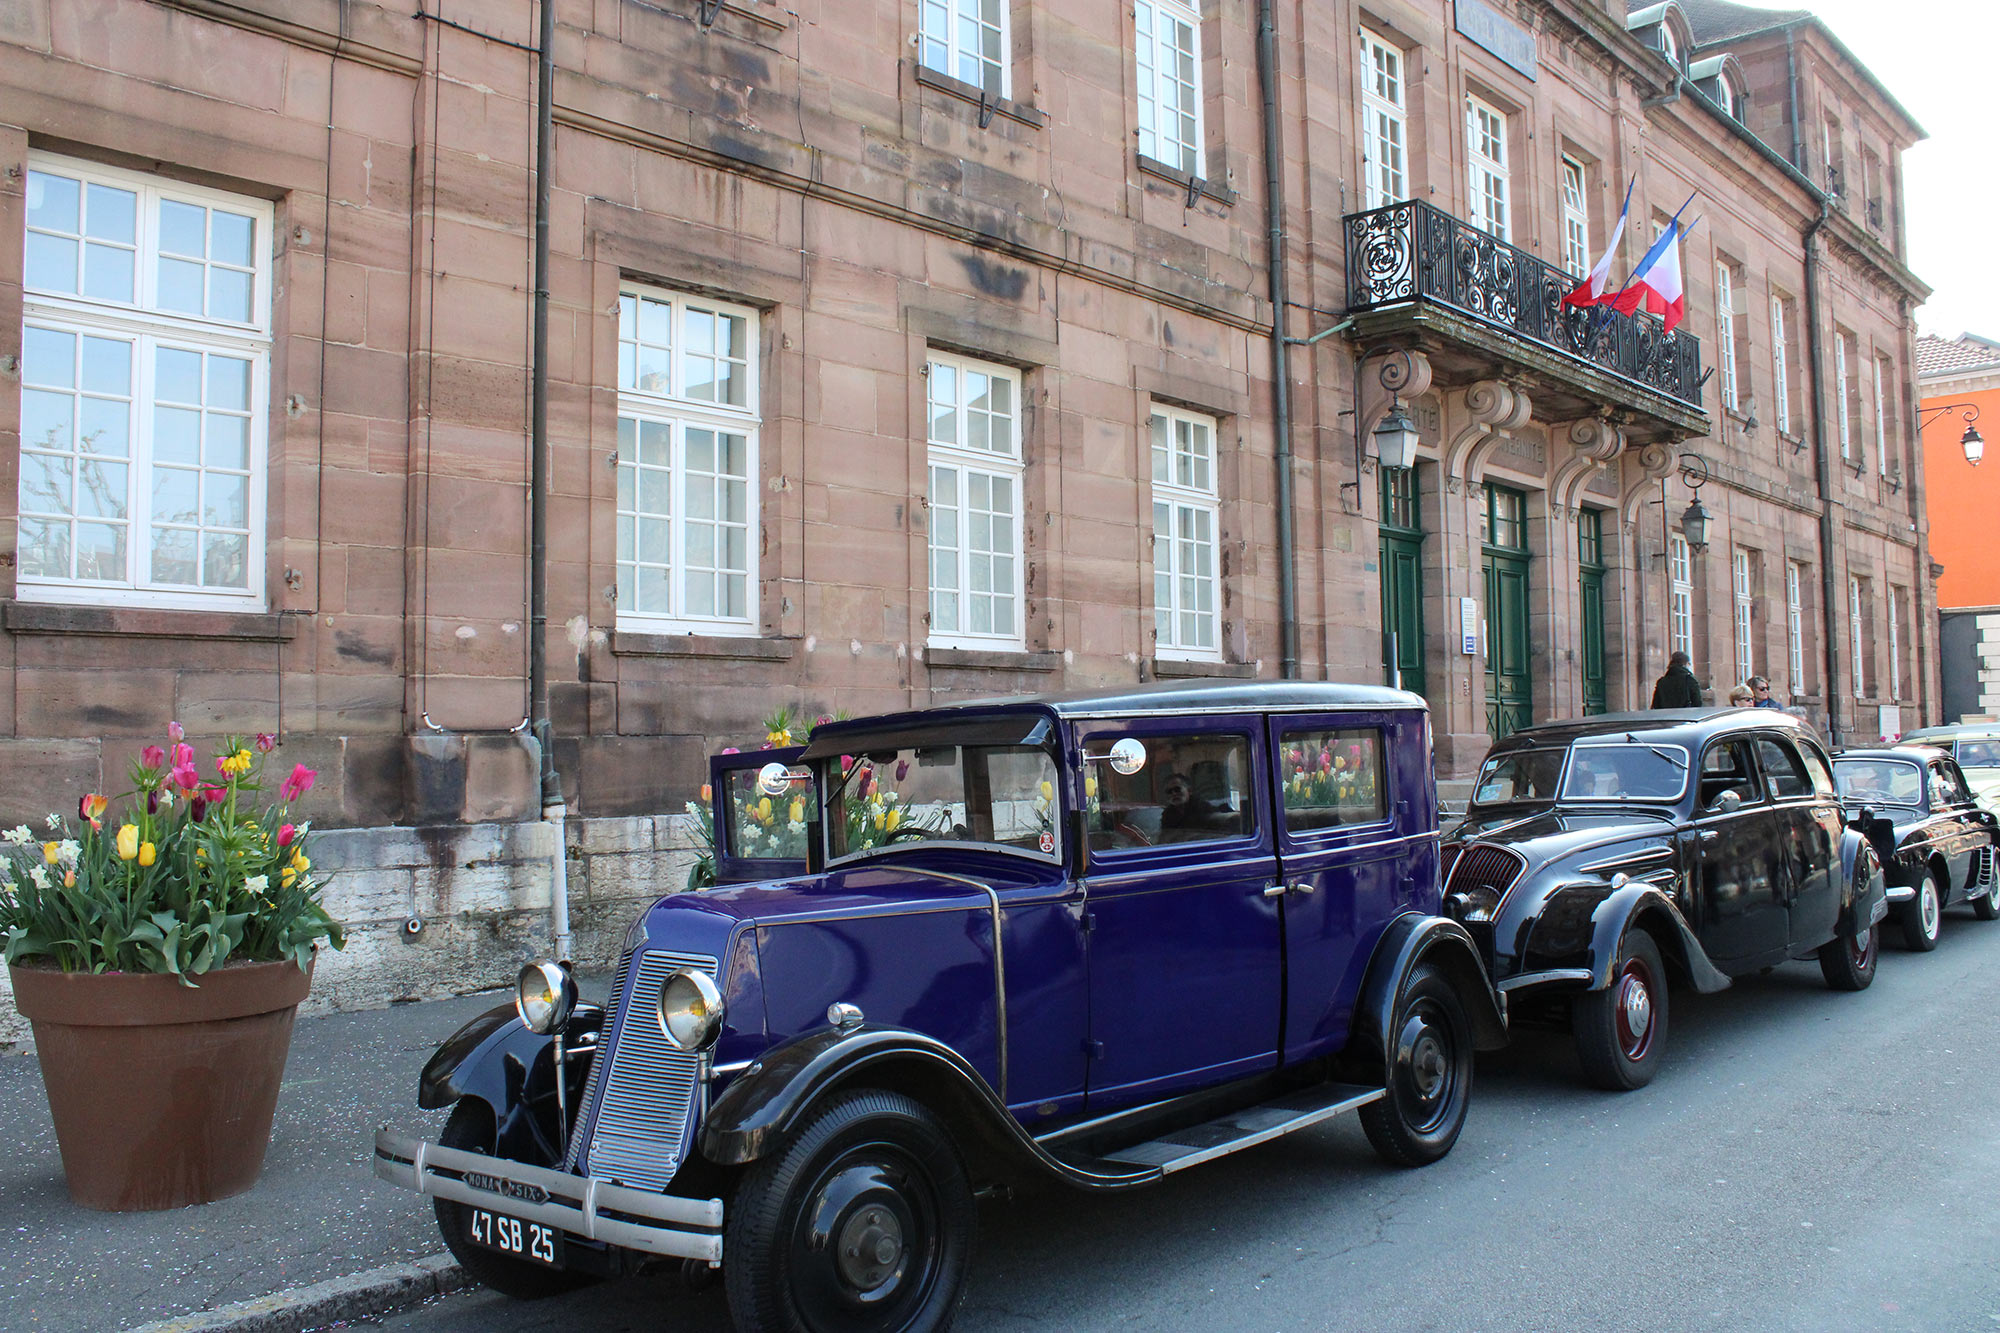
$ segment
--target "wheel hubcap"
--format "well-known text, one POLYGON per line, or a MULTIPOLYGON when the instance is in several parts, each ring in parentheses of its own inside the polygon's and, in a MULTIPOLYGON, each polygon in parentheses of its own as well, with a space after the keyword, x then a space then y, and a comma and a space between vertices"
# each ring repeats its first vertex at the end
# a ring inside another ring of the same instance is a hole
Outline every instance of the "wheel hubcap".
POLYGON ((1406 1013, 1396 1042, 1394 1092, 1411 1127, 1418 1133, 1429 1133, 1451 1115, 1458 1074, 1454 1066, 1453 1038, 1442 1017, 1425 1000, 1406 1013))
POLYGON ((1654 1006, 1649 969, 1637 958, 1627 961, 1619 976, 1614 993, 1614 1004, 1621 1047, 1627 1059, 1636 1061, 1644 1057, 1650 1047, 1654 1026, 1654 1006))
POLYGON ((792 1239, 793 1294, 807 1327, 828 1332, 899 1327, 921 1305, 936 1282, 941 1259, 936 1201, 921 1163, 886 1145, 869 1145, 855 1148, 831 1164, 807 1196, 792 1239))
POLYGON ((1921 927, 1926 939, 1936 935, 1939 928, 1940 913, 1938 896, 1934 882, 1926 884, 1923 890, 1920 905, 1921 927))
POLYGON ((1850 950, 1855 966, 1864 971, 1872 960, 1877 936, 1876 927, 1871 927, 1855 935, 1850 938, 1850 950))
POLYGON ((863 1293, 874 1290, 892 1277, 904 1254, 903 1229, 895 1215, 879 1205, 869 1204, 850 1214, 837 1241, 837 1261, 842 1277, 863 1293))

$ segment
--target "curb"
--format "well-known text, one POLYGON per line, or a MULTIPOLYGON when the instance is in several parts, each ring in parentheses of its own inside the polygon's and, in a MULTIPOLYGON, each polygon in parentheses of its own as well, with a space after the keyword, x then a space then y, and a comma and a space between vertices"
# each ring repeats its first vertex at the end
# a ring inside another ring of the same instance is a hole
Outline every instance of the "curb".
POLYGON ((460 1265, 445 1253, 409 1262, 394 1264, 354 1275, 332 1279, 213 1310, 179 1316, 138 1326, 128 1333, 303 1333, 341 1321, 383 1316, 406 1310, 434 1297, 458 1291, 473 1284, 460 1265))

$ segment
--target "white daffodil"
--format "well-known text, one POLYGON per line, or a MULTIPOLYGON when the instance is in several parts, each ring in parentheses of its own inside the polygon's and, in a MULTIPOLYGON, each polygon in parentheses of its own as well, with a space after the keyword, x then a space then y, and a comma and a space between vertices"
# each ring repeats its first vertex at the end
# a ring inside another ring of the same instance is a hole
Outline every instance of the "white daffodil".
POLYGON ((46 825, 49 831, 54 832, 60 832, 62 829, 62 824, 61 817, 55 813, 51 813, 46 816, 46 825))
POLYGON ((0 839, 7 843, 19 846, 26 845, 34 840, 33 831, 25 824, 21 824, 10 830, 0 833, 0 839))
POLYGON ((245 882, 245 889, 253 894, 261 896, 266 893, 268 886, 268 879, 266 875, 259 874, 247 878, 245 882))
POLYGON ((30 879, 38 888, 47 891, 51 886, 51 879, 45 865, 37 863, 29 866, 28 871, 30 879))
POLYGON ((79 861, 81 850, 80 843, 73 839, 64 839, 58 845, 58 861, 67 869, 74 869, 79 861))

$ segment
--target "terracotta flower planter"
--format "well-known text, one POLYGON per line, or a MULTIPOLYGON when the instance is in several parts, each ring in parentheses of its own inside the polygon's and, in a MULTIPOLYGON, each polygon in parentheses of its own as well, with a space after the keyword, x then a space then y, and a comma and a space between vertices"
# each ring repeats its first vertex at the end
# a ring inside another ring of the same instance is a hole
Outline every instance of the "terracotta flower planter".
POLYGON ((198 978, 199 987, 182 986, 173 976, 134 973, 74 974, 31 966, 9 967, 16 1005, 31 1023, 71 1198, 83 1207, 111 1211, 160 1210, 219 1199, 247 1190, 258 1177, 265 1155, 297 1006, 309 991, 312 971, 283 962, 232 964, 198 978))

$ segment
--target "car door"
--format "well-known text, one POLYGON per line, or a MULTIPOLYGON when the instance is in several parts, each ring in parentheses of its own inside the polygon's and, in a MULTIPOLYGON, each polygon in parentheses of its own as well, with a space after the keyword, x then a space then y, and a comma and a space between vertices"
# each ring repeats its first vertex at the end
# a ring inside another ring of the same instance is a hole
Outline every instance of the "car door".
POLYGON ((1085 911, 1090 996, 1088 1104, 1093 1110, 1160 1096, 1270 1068, 1276 1063, 1283 976, 1279 897, 1276 854, 1264 785, 1255 780, 1265 763, 1262 719, 1247 715, 1201 719, 1164 718, 1079 724, 1085 759, 1085 911), (1140 741, 1146 757, 1138 769, 1122 774, 1105 757, 1126 736, 1140 741))
POLYGON ((1767 734, 1756 737, 1754 744, 1778 834, 1782 838, 1789 945, 1795 954, 1803 946, 1815 948, 1833 937, 1838 921, 1842 887, 1839 877, 1838 843, 1842 821, 1839 801, 1829 793, 1822 797, 1796 744, 1787 736, 1767 734))
POLYGON ((1436 882, 1435 839, 1423 718, 1384 714, 1284 715, 1270 719, 1269 748, 1273 757, 1284 940, 1287 974, 1283 1041, 1287 1065, 1331 1052, 1345 1042, 1362 971, 1384 926, 1403 910, 1419 907, 1421 894, 1436 882))
POLYGON ((1704 750, 1697 772, 1697 798, 1692 824, 1698 887, 1702 899, 1701 942, 1706 953, 1726 970, 1748 968, 1785 954, 1789 935, 1788 878, 1784 865, 1785 840, 1759 776, 1748 738, 1713 739, 1704 750))
POLYGON ((1962 896, 1973 876, 1973 862, 1978 849, 1987 841, 1983 826, 1975 819, 1972 798, 1958 765, 1951 758, 1939 758, 1928 763, 1927 782, 1929 801, 1936 827, 1940 852, 1946 857, 1950 896, 1962 896))

